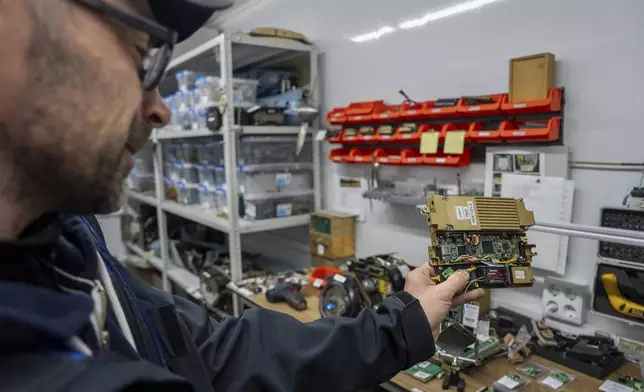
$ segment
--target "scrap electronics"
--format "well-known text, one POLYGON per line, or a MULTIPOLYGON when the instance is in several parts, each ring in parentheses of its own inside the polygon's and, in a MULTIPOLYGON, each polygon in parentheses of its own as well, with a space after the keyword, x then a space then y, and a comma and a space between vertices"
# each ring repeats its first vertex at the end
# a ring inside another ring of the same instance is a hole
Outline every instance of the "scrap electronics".
POLYGON ((525 232, 529 227, 535 224, 533 212, 526 210, 523 201, 519 199, 508 198, 469 196, 443 196, 435 195, 427 200, 427 205, 423 213, 428 216, 428 223, 432 244, 429 248, 430 263, 439 275, 434 279, 441 282, 458 270, 466 270, 470 275, 470 282, 474 287, 493 288, 518 287, 532 286, 534 282, 531 264, 534 245, 528 245, 525 232))
POLYGON ((403 289, 406 276, 410 269, 403 260, 392 255, 377 255, 357 260, 347 260, 344 264, 345 273, 333 275, 328 278, 320 297, 320 312, 322 317, 338 316, 355 317, 363 308, 376 308, 382 302, 384 297, 392 293, 403 289))

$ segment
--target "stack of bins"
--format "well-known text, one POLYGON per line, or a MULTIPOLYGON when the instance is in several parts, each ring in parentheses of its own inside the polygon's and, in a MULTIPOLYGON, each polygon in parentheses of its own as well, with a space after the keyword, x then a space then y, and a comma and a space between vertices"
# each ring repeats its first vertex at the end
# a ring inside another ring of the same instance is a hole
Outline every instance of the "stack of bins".
POLYGON ((221 137, 215 137, 203 141, 197 148, 197 160, 199 203, 203 208, 210 209, 216 209, 221 206, 217 203, 216 191, 224 185, 225 180, 224 169, 217 166, 223 164, 223 142, 221 137))
POLYGON ((152 151, 148 145, 134 156, 134 163, 132 171, 130 172, 126 181, 127 187, 132 190, 139 192, 150 192, 154 190, 154 177, 152 165, 152 151))
POLYGON ((262 220, 311 213, 314 207, 312 151, 310 141, 306 142, 303 150, 299 156, 296 153, 296 136, 242 136, 239 140, 238 158, 239 168, 239 173, 238 177, 239 189, 243 196, 243 215, 246 220, 262 220))

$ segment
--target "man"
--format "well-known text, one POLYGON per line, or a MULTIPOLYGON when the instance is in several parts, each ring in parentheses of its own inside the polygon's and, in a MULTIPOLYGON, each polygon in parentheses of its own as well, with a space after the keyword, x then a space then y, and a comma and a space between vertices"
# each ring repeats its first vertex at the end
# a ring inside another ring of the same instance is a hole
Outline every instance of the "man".
POLYGON ((354 390, 382 383, 401 370, 432 356, 440 323, 450 307, 481 297, 482 289, 457 296, 465 287, 468 277, 458 273, 437 287, 431 280, 432 269, 426 264, 409 274, 405 290, 386 299, 378 311, 364 311, 355 319, 331 318, 304 325, 285 315, 263 310, 249 310, 240 318, 230 318, 220 323, 208 318, 202 309, 182 299, 148 287, 130 275, 109 255, 100 231, 82 216, 118 210, 121 184, 132 165, 132 155, 145 143, 152 128, 167 124, 170 114, 155 90, 169 59, 175 42, 191 35, 215 10, 196 4, 196 0, 0 0, 0 59, 0 259, 0 365, 4 373, 0 380, 0 390, 75 391, 155 390, 239 391, 354 390))

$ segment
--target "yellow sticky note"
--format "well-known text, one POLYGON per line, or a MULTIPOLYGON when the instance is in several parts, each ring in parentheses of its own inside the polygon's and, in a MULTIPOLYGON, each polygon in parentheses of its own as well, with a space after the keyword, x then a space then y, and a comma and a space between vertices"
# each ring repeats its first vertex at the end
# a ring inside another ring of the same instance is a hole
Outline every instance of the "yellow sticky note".
POLYGON ((446 154, 456 154, 458 155, 463 154, 464 150, 465 140, 466 131, 462 130, 457 131, 450 131, 446 133, 445 143, 443 152, 446 154))
POLYGON ((421 134, 420 153, 423 154, 436 154, 438 149, 439 136, 439 132, 425 132, 421 134))

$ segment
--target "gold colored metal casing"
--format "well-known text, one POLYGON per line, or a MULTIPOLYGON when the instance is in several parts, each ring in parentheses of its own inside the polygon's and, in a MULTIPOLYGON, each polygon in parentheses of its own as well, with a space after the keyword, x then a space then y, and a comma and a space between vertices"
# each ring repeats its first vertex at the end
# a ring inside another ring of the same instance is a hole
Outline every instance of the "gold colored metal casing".
POLYGON ((522 200, 509 198, 470 196, 444 196, 434 195, 427 199, 428 215, 428 224, 431 231, 501 232, 522 232, 535 224, 534 216, 531 211, 527 211, 522 200))

